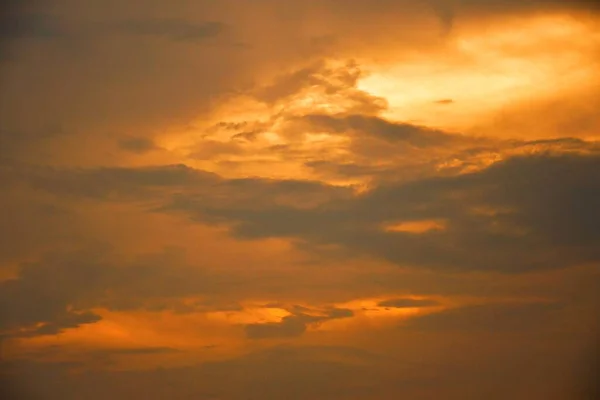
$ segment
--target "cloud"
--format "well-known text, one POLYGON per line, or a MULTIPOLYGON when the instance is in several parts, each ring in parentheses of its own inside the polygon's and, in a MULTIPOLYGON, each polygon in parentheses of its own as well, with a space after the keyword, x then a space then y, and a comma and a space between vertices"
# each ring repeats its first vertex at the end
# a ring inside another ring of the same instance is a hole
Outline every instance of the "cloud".
POLYGON ((406 142, 414 146, 418 147, 441 146, 448 145, 461 139, 458 135, 453 135, 430 128, 416 126, 411 124, 390 122, 382 118, 362 115, 360 114, 343 116, 317 115, 307 115, 303 119, 318 128, 325 129, 331 132, 337 133, 356 132, 361 134, 376 137, 391 142, 406 142))
POLYGON ((40 398, 68 400, 84 397, 93 400, 111 397, 155 400, 167 397, 240 400, 277 399, 283 398, 297 400, 325 396, 329 399, 370 398, 438 398, 443 397, 450 400, 485 397, 494 400, 501 400, 507 397, 518 399, 536 398, 545 399, 570 398, 572 391, 564 387, 573 381, 564 374, 573 361, 557 369, 556 350, 539 357, 530 341, 516 345, 514 340, 509 352, 486 353, 480 358, 471 359, 464 353, 481 355, 481 351, 468 351, 454 342, 450 346, 458 355, 448 361, 453 368, 442 365, 440 357, 434 361, 424 360, 413 363, 389 354, 380 354, 353 347, 335 346, 284 346, 272 347, 229 359, 181 367, 150 369, 139 371, 115 370, 87 370, 74 363, 49 363, 29 361, 10 364, 13 374, 2 375, 16 393, 32 398, 40 398), (15 377, 15 370, 23 380, 7 380, 15 377), (79 373, 69 373, 79 367, 79 373))
POLYGON ((69 370, 78 365, 57 363, 27 362, 11 365, 13 371, 18 371, 22 377, 35 378, 35 380, 11 381, 11 386, 18 394, 28 394, 30 398, 41 398, 70 400, 84 396, 91 400, 104 398, 108 395, 117 397, 157 399, 167 396, 176 398, 195 397, 206 399, 251 399, 278 398, 297 399, 314 398, 324 394, 331 398, 347 398, 346 395, 367 394, 376 388, 377 381, 376 374, 369 371, 369 366, 382 358, 372 353, 355 348, 339 346, 282 346, 255 352, 228 360, 193 365, 185 367, 152 369, 144 371, 83 371, 77 374, 70 374, 69 370), (24 385, 24 382, 39 382, 39 386, 24 385), (41 397, 40 387, 48 388, 41 397), (347 378, 352 378, 352 384, 348 384, 347 378))
POLYGON ((250 324, 245 326, 246 337, 253 339, 287 338, 300 336, 305 333, 309 325, 321 323, 329 320, 352 317, 354 314, 351 310, 335 308, 327 311, 325 315, 314 315, 306 314, 297 310, 291 315, 284 317, 281 322, 273 323, 264 323, 250 324))
POLYGON ((354 60, 350 60, 344 63, 332 63, 324 58, 307 65, 302 68, 293 70, 286 74, 282 74, 274 78, 272 83, 249 91, 251 95, 261 101, 271 105, 278 104, 284 105, 287 112, 290 107, 285 102, 289 102, 304 94, 308 95, 313 103, 306 109, 313 110, 317 107, 344 107, 346 111, 370 115, 378 113, 388 107, 385 99, 377 97, 357 88, 358 83, 366 74, 354 60))
POLYGON ((181 258, 181 254, 175 249, 167 249, 161 253, 145 255, 132 260, 120 259, 107 249, 101 248, 69 253, 53 253, 36 262, 21 264, 17 278, 0 282, 0 296, 3 306, 0 311, 0 331, 12 336, 30 336, 56 334, 66 329, 100 321, 100 316, 86 310, 103 307, 113 310, 150 309, 156 310, 165 309, 186 309, 178 303, 180 298, 214 291, 216 281, 203 270, 189 266, 181 258))
POLYGON ((203 171, 195 170, 182 164, 152 167, 128 168, 117 167, 113 168, 81 169, 64 169, 48 167, 36 167, 26 172, 25 167, 21 172, 25 179, 29 179, 33 187, 64 196, 71 196, 87 198, 104 199, 117 198, 124 199, 128 198, 139 199, 143 198, 145 193, 159 189, 174 188, 186 186, 191 188, 203 183, 209 184, 219 181, 218 175, 203 171))
POLYGON ((247 207, 258 208, 291 206, 295 208, 305 208, 337 199, 348 198, 353 194, 351 188, 335 187, 316 181, 306 181, 289 179, 283 180, 256 178, 225 179, 216 174, 179 164, 180 165, 164 165, 133 168, 120 167, 77 169, 70 168, 28 167, 21 168, 14 177, 30 183, 31 187, 66 198, 98 200, 142 202, 155 205, 155 211, 183 211, 195 204, 202 203, 205 208, 215 208, 216 213, 205 213, 207 219, 213 217, 220 219, 217 209, 227 204, 231 207, 231 211, 241 210, 247 207))
POLYGON ((484 2, 476 0, 432 0, 430 2, 444 29, 444 33, 450 33, 457 19, 491 16, 493 17, 504 16, 508 14, 526 15, 531 13, 542 12, 598 12, 600 9, 596 2, 585 0, 579 0, 566 3, 559 0, 495 0, 484 2))
POLYGON ((454 23, 455 15, 455 11, 454 6, 451 1, 447 1, 441 0, 442 1, 437 1, 433 1, 435 11, 437 15, 441 22, 444 34, 449 34, 452 30, 454 23))
POLYGON ((174 348, 168 347, 132 347, 128 348, 122 348, 110 349, 102 350, 102 353, 106 353, 114 355, 141 355, 158 354, 162 354, 175 353, 181 351, 174 348))
POLYGON ((594 269, 600 260, 600 154, 598 150, 594 64, 597 7, 590 2, 547 0, 318 1, 159 0, 51 0, 15 5, 0 21, 0 45, 11 52, 0 60, 0 177, 2 221, 0 232, 0 335, 14 363, 0 365, 0 377, 23 390, 15 397, 75 399, 119 398, 284 399, 443 398, 530 399, 560 397, 569 363, 598 297, 594 269), (277 342, 317 346, 267 348, 277 342), (372 311, 372 304, 401 310, 372 311), (426 307, 415 315, 400 309, 426 307), (56 352, 43 353, 53 343, 59 343, 56 352), (533 299, 548 299, 552 304, 533 303, 533 299), (403 298, 407 292, 426 299, 403 298), (276 302, 277 312, 262 304, 276 302))
POLYGON ((0 37, 3 40, 9 40, 29 38, 33 38, 44 39, 62 37, 67 33, 65 28, 60 19, 53 15, 49 14, 41 14, 29 13, 27 14, 10 11, 3 16, 0 31, 0 37))
POLYGON ((17 7, 13 7, 2 18, 3 23, 0 32, 0 38, 8 40, 31 38, 46 39, 72 38, 76 34, 91 35, 95 37, 118 33, 130 35, 155 36, 177 41, 188 41, 193 42, 219 36, 225 28, 225 24, 216 21, 194 22, 178 18, 146 18, 132 19, 110 23, 74 24, 73 20, 64 14, 60 16, 51 13, 33 12, 22 10, 17 7))
MULTIPOLYGON (((540 155, 527 157, 515 157, 497 163, 482 171, 455 176, 429 178, 406 183, 385 185, 363 195, 308 209, 240 207, 236 210, 219 207, 207 208, 197 201, 172 203, 167 209, 183 211, 200 218, 204 215, 235 223, 233 233, 242 238, 279 237, 295 237, 314 243, 343 245, 350 254, 363 252, 403 265, 421 266, 426 268, 456 270, 491 270, 507 272, 520 272, 561 267, 598 260, 599 217, 593 205, 598 202, 597 173, 599 160, 597 156, 562 155, 540 155), (382 231, 379 226, 384 223, 433 219, 447 221, 447 229, 418 234, 382 231)), ((245 188, 252 192, 254 184, 245 188)))
POLYGON ((436 301, 428 299, 397 298, 399 299, 393 299, 380 302, 378 306, 382 307, 399 308, 426 307, 439 305, 440 304, 436 301))
POLYGON ((22 335, 27 336, 56 335, 67 329, 79 327, 81 325, 94 323, 99 321, 103 318, 91 312, 82 312, 76 313, 68 312, 67 314, 58 318, 58 319, 43 323, 43 325, 30 332, 26 332, 22 335))
POLYGON ((119 141, 119 146, 123 149, 135 153, 142 154, 147 152, 153 150, 157 149, 157 147, 151 139, 147 138, 140 137, 138 138, 134 137, 132 138, 124 138, 119 141))
POLYGON ((252 324, 246 326, 245 329, 246 336, 251 339, 281 338, 301 336, 305 332, 309 323, 318 321, 314 317, 306 316, 288 316, 283 318, 280 323, 252 324))
POLYGON ((462 331, 485 333, 528 332, 538 332, 554 321, 558 313, 564 305, 553 303, 501 303, 495 304, 474 305, 450 309, 444 311, 418 316, 407 321, 403 328, 421 331, 451 332, 462 331))
POLYGON ((215 37, 222 33, 225 28, 224 23, 212 21, 201 23, 190 22, 180 19, 142 19, 138 20, 131 20, 122 22, 115 24, 116 28, 125 33, 132 34, 142 35, 161 36, 172 40, 193 42, 207 39, 215 37))
POLYGON ((388 183, 356 197, 349 188, 339 188, 316 182, 255 179, 227 179, 183 166, 154 167, 134 169, 119 168, 72 171, 41 170, 28 177, 34 187, 57 194, 98 199, 125 199, 157 204, 155 211, 186 214, 193 220, 227 225, 236 237, 245 239, 279 237, 295 238, 317 245, 335 244, 343 246, 348 254, 368 254, 402 265, 432 269, 519 272, 562 267, 599 260, 596 243, 600 240, 600 216, 597 212, 600 158, 595 155, 542 155, 511 157, 480 171, 458 175, 425 178, 403 183, 388 183), (419 233, 385 231, 381 225, 422 220, 445 221, 445 229, 419 233))

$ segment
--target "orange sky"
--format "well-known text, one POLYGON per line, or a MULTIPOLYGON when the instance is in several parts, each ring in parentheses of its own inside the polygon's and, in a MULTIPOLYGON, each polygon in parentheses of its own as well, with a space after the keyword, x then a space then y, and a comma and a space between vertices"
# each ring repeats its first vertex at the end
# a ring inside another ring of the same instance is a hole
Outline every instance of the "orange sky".
POLYGON ((0 173, 2 220, 0 227, 0 329, 3 387, 10 398, 29 399, 384 399, 573 399, 588 392, 590 355, 596 341, 600 247, 600 96, 600 13, 593 2, 552 0, 306 1, 179 0, 167 3, 152 0, 102 1, 50 0, 7 7, 0 32, 0 173))

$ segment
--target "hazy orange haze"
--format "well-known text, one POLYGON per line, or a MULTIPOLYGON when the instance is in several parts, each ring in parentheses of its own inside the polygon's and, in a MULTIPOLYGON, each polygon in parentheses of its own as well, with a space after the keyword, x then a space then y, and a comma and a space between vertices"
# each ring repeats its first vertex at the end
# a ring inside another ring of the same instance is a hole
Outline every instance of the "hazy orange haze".
POLYGON ((354 0, 350 1, 132 0, 31 0, 7 5, 0 22, 0 211, 0 330, 3 390, 13 399, 217 399, 380 400, 402 399, 571 400, 589 395, 592 355, 596 344, 600 263, 600 8, 592 1, 524 0, 354 0))

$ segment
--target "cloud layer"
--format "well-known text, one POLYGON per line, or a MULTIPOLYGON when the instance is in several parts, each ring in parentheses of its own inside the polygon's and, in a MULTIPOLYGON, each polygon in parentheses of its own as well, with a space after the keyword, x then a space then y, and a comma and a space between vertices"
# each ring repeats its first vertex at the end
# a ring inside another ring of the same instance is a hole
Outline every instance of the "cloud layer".
POLYGON ((598 107, 599 8, 585 1, 362 1, 171 1, 54 1, 12 3, 0 20, 0 178, 2 221, 0 225, 0 333, 3 357, 0 379, 10 398, 219 399, 563 399, 588 394, 589 352, 596 340, 600 246, 600 159, 598 107))

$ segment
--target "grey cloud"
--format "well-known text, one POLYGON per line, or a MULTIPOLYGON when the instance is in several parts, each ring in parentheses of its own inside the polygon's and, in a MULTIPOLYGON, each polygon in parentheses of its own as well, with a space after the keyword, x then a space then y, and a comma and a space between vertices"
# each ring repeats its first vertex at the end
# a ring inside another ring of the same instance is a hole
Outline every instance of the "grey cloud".
POLYGON ((84 398, 92 400, 109 398, 162 400, 165 396, 175 399, 226 399, 233 400, 286 399, 299 400, 324 396, 328 398, 345 398, 358 395, 371 396, 381 380, 377 372, 370 369, 375 363, 387 362, 386 358, 356 348, 337 346, 315 346, 295 347, 287 346, 267 349, 227 360, 194 365, 187 367, 153 369, 144 371, 85 370, 77 374, 71 374, 69 370, 83 366, 75 363, 50 363, 27 361, 7 365, 8 373, 0 375, 11 387, 15 393, 30 399, 69 400, 84 398))
POLYGON ((181 351, 171 347, 132 347, 130 348, 122 348, 109 350, 105 351, 114 355, 138 355, 157 354, 161 354, 176 353, 181 351))
POLYGON ((419 147, 439 146, 448 145, 461 139, 459 135, 452 135, 441 131, 409 124, 391 122, 379 117, 369 116, 359 114, 335 116, 336 115, 315 114, 304 116, 303 119, 310 124, 335 133, 348 133, 357 132, 363 135, 371 136, 382 139, 389 142, 406 142, 414 146, 419 147))
POLYGON ((376 176, 380 178, 390 172, 388 168, 375 166, 365 165, 350 162, 342 163, 337 163, 329 161, 311 161, 304 164, 313 170, 338 177, 354 177, 352 178, 370 176, 376 176))
POLYGON ((416 317, 409 320, 406 324, 402 325, 402 329, 412 329, 420 331, 428 331, 447 332, 462 331, 493 333, 520 332, 537 332, 541 329, 547 329, 556 318, 563 305, 556 303, 501 303, 499 304, 486 304, 461 307, 416 317))
POLYGON ((273 84, 255 90, 254 96, 261 101, 268 103, 273 103, 284 100, 290 96, 299 92, 309 86, 324 84, 325 82, 315 75, 325 69, 324 63, 320 63, 306 67, 278 77, 273 84))
POLYGON ((330 310, 324 315, 315 316, 303 313, 304 308, 297 306, 292 314, 283 318, 281 322, 276 323, 250 324, 245 326, 246 336, 251 339, 286 338, 301 336, 307 329, 310 324, 322 323, 329 320, 352 317, 354 314, 351 310, 345 309, 339 309, 335 308, 330 310))
POLYGON ((374 96, 357 88, 358 81, 364 74, 356 62, 350 61, 344 65, 337 67, 328 66, 322 59, 315 63, 279 76, 269 85, 250 90, 250 94, 261 101, 272 104, 281 102, 307 89, 319 92, 329 97, 343 100, 347 105, 350 111, 370 115, 374 114, 387 108, 387 103, 385 99, 374 96))
POLYGON ((381 257, 397 264, 456 270, 489 270, 519 272, 559 267, 599 260, 600 220, 596 205, 600 203, 600 157, 593 155, 541 155, 509 158, 479 172, 421 179, 405 183, 386 183, 365 194, 354 196, 349 188, 338 188, 315 182, 240 179, 228 180, 183 166, 130 169, 123 168, 71 171, 42 170, 29 179, 35 187, 57 194, 87 197, 93 199, 140 199, 157 205, 154 211, 185 213, 195 220, 230 225, 234 235, 241 238, 284 237, 300 239, 307 243, 342 245, 348 255, 360 253, 381 257), (405 232, 387 232, 380 229, 384 223, 433 219, 446 221, 446 229, 416 234, 405 232))
POLYGON ((119 146, 123 149, 131 152, 140 154, 145 153, 152 150, 157 149, 156 145, 151 139, 142 137, 133 137, 131 138, 125 138, 119 141, 119 146))
POLYGON ((1 19, 0 30, 0 37, 4 39, 39 38, 52 38, 61 37, 65 35, 67 31, 59 18, 50 14, 20 13, 13 10, 3 15, 1 19))
POLYGON ((3 194, 0 200, 0 207, 2 214, 0 229, 0 264, 15 263, 34 256, 37 252, 57 247, 65 243, 71 243, 82 239, 85 235, 75 212, 67 207, 64 202, 38 192, 22 190, 14 176, 14 170, 0 168, 0 190, 3 194))
POLYGON ((97 37, 117 33, 135 35, 141 35, 156 36, 178 41, 196 41, 208 39, 220 35, 225 29, 225 24, 217 21, 195 22, 177 18, 143 18, 114 22, 89 22, 85 24, 75 25, 72 18, 56 15, 50 13, 30 12, 14 7, 2 17, 2 25, 0 29, 0 37, 6 39, 37 38, 65 38, 85 34, 97 37))
POLYGON ((42 332, 46 329, 53 331, 59 329, 57 323, 64 322, 66 328, 95 319, 84 314, 79 318, 81 310, 72 303, 77 300, 84 300, 88 297, 97 294, 97 289, 105 287, 108 271, 95 253, 90 253, 81 258, 49 257, 41 263, 29 263, 21 265, 18 279, 12 279, 0 283, 0 295, 2 306, 2 330, 12 330, 22 327, 31 327, 38 323, 44 323, 48 328, 42 328, 42 332))
MULTIPOLYGON (((5 334, 12 335, 32 335, 55 334, 67 328, 75 327, 81 324, 96 322, 98 317, 90 313, 86 313, 81 310, 68 308, 78 296, 86 296, 81 292, 83 288, 79 286, 80 282, 73 283, 67 287, 53 288, 48 285, 70 278, 52 273, 47 277, 47 271, 38 267, 39 271, 27 274, 36 276, 0 282, 0 298, 2 302, 0 326, 0 331, 5 334)), ((75 282, 77 277, 72 277, 75 282)))
POLYGON ((454 6, 452 2, 443 0, 439 1, 433 0, 433 6, 434 10, 441 22, 444 34, 450 33, 453 27, 455 18, 455 11, 454 6))
POLYGON ((130 20, 115 24, 116 28, 123 32, 133 34, 159 36, 178 41, 194 41, 203 40, 217 36, 222 33, 225 28, 224 23, 212 21, 202 23, 192 22, 180 19, 141 19, 139 20, 130 20))
MULTIPOLYGON (((145 355, 178 353, 182 351, 173 347, 155 346, 141 346, 139 347, 104 347, 101 349, 82 349, 75 353, 71 352, 71 354, 75 354, 79 359, 82 355, 91 355, 94 359, 103 358, 107 358, 112 356, 145 355)), ((28 357, 41 360, 50 358, 51 359, 62 354, 66 354, 70 353, 69 345, 52 345, 30 350, 23 353, 28 357)))
POLYGON ((33 131, 0 129, 0 165, 8 165, 12 163, 18 162, 19 157, 25 155, 26 153, 43 154, 47 151, 47 147, 52 141, 64 138, 67 134, 64 129, 59 126, 50 126, 46 128, 33 131))
POLYGON ((87 312, 73 313, 71 312, 66 315, 60 317, 59 319, 44 323, 41 327, 37 328, 32 332, 27 333, 28 336, 47 335, 55 335, 61 333, 64 329, 75 328, 81 325, 94 323, 100 321, 102 318, 98 315, 91 312, 87 312))
POLYGON ((301 336, 306 331, 308 323, 315 322, 315 317, 303 316, 287 316, 279 323, 254 324, 246 325, 245 330, 246 336, 251 339, 281 338, 301 336))
POLYGON ((447 231, 426 233, 422 235, 388 234, 357 235, 349 240, 359 247, 362 240, 369 242, 373 253, 387 254, 389 260, 421 264, 454 266, 458 268, 493 269, 518 272, 524 270, 557 267, 588 261, 597 261, 600 255, 596 249, 600 233, 598 229, 600 216, 594 206, 600 199, 598 168, 600 158, 591 156, 540 156, 512 158, 480 172, 453 177, 428 179, 395 187, 379 188, 364 198, 364 203, 357 207, 356 212, 380 214, 369 216, 374 220, 446 219, 448 223, 447 231), (492 209, 492 214, 476 213, 477 208, 492 209))
POLYGON ((331 319, 348 318, 353 316, 354 312, 353 311, 349 309, 344 309, 337 308, 330 310, 331 311, 327 314, 326 318, 331 319))
POLYGON ((597 2, 589 0, 579 0, 566 2, 559 0, 493 0, 489 1, 473 0, 430 0, 429 2, 439 18, 445 33, 450 33, 456 20, 462 17, 473 18, 479 16, 505 16, 508 14, 525 14, 539 12, 549 12, 558 11, 567 12, 571 11, 580 12, 596 12, 600 11, 600 7, 597 2))
MULTIPOLYGON (((28 183, 33 188, 61 196, 71 197, 77 199, 146 201, 157 205, 155 211, 170 211, 185 210, 200 202, 205 208, 229 206, 233 209, 242 209, 246 207, 263 208, 269 206, 280 207, 289 206, 306 208, 316 204, 329 202, 335 199, 348 198, 353 194, 350 189, 332 187, 317 181, 281 180, 254 178, 224 179, 213 173, 179 164, 133 168, 115 167, 80 169, 22 166, 18 169, 7 169, 6 174, 10 179, 28 183)), ((216 212, 213 217, 221 218, 216 212)))
POLYGON ((84 398, 91 400, 110 398, 158 400, 167 397, 175 399, 205 399, 242 400, 286 399, 297 400, 328 398, 338 400, 353 399, 392 398, 461 400, 467 398, 487 398, 491 400, 516 399, 551 399, 572 398, 562 385, 571 381, 567 377, 576 357, 565 358, 556 347, 565 345, 560 341, 552 341, 551 345, 541 346, 530 341, 513 339, 509 348, 493 351, 472 352, 473 344, 469 342, 469 347, 452 342, 445 350, 453 350, 454 357, 448 358, 444 351, 437 350, 425 359, 423 350, 414 357, 417 362, 406 356, 398 358, 344 346, 286 346, 270 348, 227 360, 174 368, 163 368, 140 371, 84 370, 77 374, 69 373, 71 369, 86 367, 75 363, 51 363, 24 361, 7 365, 10 370, 0 376, 8 382, 15 393, 30 399, 69 400, 84 398))
POLYGON ((21 172, 22 178, 36 188, 63 195, 101 199, 120 198, 140 198, 142 194, 160 188, 193 187, 200 184, 208 185, 219 180, 217 175, 202 171, 196 170, 181 164, 155 167, 128 168, 112 167, 93 169, 64 169, 48 167, 37 167, 21 172))
MULTIPOLYGON (((55 334, 65 329, 99 321, 98 316, 85 310, 95 307, 104 307, 115 310, 140 309, 160 310, 166 308, 178 310, 176 299, 185 296, 219 291, 219 282, 223 283, 223 277, 210 276, 201 269, 189 266, 180 259, 180 253, 175 249, 167 249, 161 253, 147 255, 131 261, 120 261, 107 249, 100 248, 70 253, 59 253, 51 254, 36 262, 22 264, 17 278, 0 282, 0 331, 12 336, 20 329, 20 335, 40 335, 55 334)), ((227 282, 234 282, 236 278, 229 278, 227 282)))
MULTIPOLYGON (((293 209, 284 206, 265 208, 243 208, 206 207, 195 201, 172 203, 169 208, 187 212, 202 219, 201 215, 235 223, 233 233, 239 237, 251 238, 284 236, 302 239, 310 243, 342 245, 350 254, 365 253, 384 258, 397 264, 461 270, 493 270, 507 272, 518 272, 561 267, 600 259, 598 248, 600 218, 595 205, 599 203, 600 159, 596 156, 562 155, 540 155, 528 157, 517 157, 500 162, 483 171, 456 176, 429 178, 403 184, 388 184, 353 199, 343 199, 308 209, 293 209), (380 227, 381 223, 432 219, 447 221, 447 229, 417 234, 402 232, 383 232, 380 227)), ((245 190, 254 190, 250 185, 245 190)))
POLYGON ((453 4, 458 10, 471 11, 475 13, 494 12, 519 12, 536 11, 581 10, 599 10, 600 8, 597 2, 585 0, 577 0, 566 3, 560 0, 495 0, 487 2, 482 2, 478 0, 442 0, 438 3, 448 3, 453 4))
POLYGON ((10 63, 2 63, 1 117, 4 129, 19 133, 2 138, 1 155, 18 146, 21 154, 10 157, 64 162, 65 158, 78 158, 63 149, 63 140, 52 140, 49 146, 19 139, 18 134, 27 131, 37 132, 52 124, 66 124, 69 129, 67 146, 80 146, 75 154, 86 148, 85 143, 103 144, 106 139, 104 132, 135 132, 136 136, 149 136, 167 126, 183 124, 205 115, 214 103, 214 98, 228 92, 255 74, 254 65, 271 63, 272 59, 241 51, 228 43, 235 39, 228 37, 213 46, 197 46, 194 51, 180 43, 206 43, 212 38, 219 38, 225 30, 224 23, 214 21, 202 22, 187 21, 189 14, 180 19, 153 19, 150 6, 130 3, 111 6, 105 3, 70 5, 48 2, 38 7, 48 13, 33 17, 17 12, 2 25, 0 46, 9 46, 10 63), (56 40, 13 40, 22 37, 31 38, 36 35, 56 40), (47 17, 52 10, 58 17, 47 17), (35 118, 31 117, 31 110, 35 110, 35 118), (38 157, 38 152, 44 152, 44 157, 38 157), (39 59, 45 60, 42 68, 39 59))
POLYGON ((395 154, 386 159, 387 155, 379 158, 376 151, 363 147, 360 140, 353 145, 357 151, 363 153, 357 162, 338 161, 313 161, 305 162, 305 166, 313 172, 326 179, 352 179, 360 178, 374 186, 387 182, 405 182, 428 177, 441 173, 446 174, 460 172, 459 168, 455 171, 448 170, 441 171, 435 166, 447 161, 447 157, 437 156, 421 158, 417 155, 413 158, 413 152, 418 150, 402 148, 404 146, 389 146, 388 150, 391 154, 395 149, 395 154), (402 153, 402 158, 397 156, 402 153))
POLYGON ((380 307, 401 308, 423 307, 427 307, 439 305, 437 301, 426 299, 397 298, 399 299, 395 299, 383 301, 378 304, 380 307))

